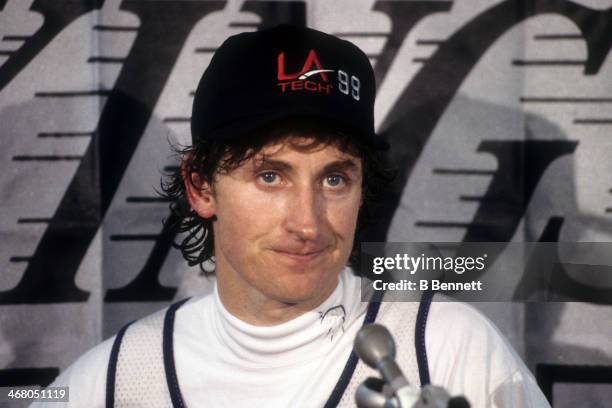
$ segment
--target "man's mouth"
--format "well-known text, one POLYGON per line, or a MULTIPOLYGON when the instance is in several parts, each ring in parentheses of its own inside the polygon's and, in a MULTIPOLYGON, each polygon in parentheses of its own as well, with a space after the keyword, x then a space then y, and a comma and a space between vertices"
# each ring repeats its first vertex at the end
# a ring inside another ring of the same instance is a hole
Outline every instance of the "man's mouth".
POLYGON ((278 254, 298 262, 309 262, 315 260, 325 253, 328 247, 320 247, 322 248, 298 249, 273 248, 273 251, 278 254))

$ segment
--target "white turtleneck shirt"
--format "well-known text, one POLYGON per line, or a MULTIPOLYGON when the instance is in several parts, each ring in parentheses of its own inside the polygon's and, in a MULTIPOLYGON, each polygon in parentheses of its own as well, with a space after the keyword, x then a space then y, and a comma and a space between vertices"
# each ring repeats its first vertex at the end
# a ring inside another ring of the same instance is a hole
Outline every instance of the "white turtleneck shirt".
POLYGON ((339 282, 332 294, 317 308, 285 323, 274 326, 256 326, 243 322, 229 313, 223 305, 215 288, 213 295, 184 305, 178 310, 175 325, 175 359, 180 389, 187 406, 204 406, 227 407, 246 406, 291 407, 304 406, 304 400, 315 406, 322 406, 329 396, 352 350, 352 342, 364 319, 367 303, 361 303, 359 281, 349 272, 340 274, 339 282), (180 375, 189 371, 189 377, 180 375))

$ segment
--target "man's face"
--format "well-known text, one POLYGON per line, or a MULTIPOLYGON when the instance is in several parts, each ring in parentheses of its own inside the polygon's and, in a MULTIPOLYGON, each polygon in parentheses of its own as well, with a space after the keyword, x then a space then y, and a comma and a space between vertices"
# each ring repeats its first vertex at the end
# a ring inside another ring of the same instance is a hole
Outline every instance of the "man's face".
POLYGON ((218 175, 214 183, 213 191, 207 199, 205 209, 209 209, 216 218, 213 224, 215 245, 216 271, 220 294, 227 293, 242 297, 242 302, 293 304, 316 307, 335 289, 339 273, 345 265, 351 252, 362 195, 362 160, 330 145, 321 145, 304 151, 303 146, 312 143, 312 138, 294 137, 284 141, 268 145, 257 155, 229 173, 218 175))

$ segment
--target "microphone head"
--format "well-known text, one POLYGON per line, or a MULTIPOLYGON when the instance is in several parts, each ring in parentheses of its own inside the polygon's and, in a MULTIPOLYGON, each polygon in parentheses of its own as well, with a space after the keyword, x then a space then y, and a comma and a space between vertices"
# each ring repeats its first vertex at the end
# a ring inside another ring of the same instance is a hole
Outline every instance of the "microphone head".
POLYGON ((357 334, 354 344, 354 348, 359 357, 369 366, 373 368, 377 368, 380 361, 388 357, 394 360, 395 356, 395 345, 392 337, 388 330, 383 326, 378 324, 369 324, 362 327, 357 334))

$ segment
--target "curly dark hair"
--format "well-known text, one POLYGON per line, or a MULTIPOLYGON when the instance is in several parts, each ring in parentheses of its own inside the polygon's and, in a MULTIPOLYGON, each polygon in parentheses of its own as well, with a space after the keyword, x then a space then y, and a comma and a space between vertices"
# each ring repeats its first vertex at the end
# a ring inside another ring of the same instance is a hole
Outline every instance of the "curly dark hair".
POLYGON ((214 251, 214 240, 212 224, 214 217, 204 218, 191 208, 184 183, 188 182, 197 188, 204 182, 211 186, 214 192, 214 182, 217 175, 226 174, 237 168, 260 152, 266 145, 296 136, 306 135, 314 139, 311 143, 292 146, 303 151, 309 151, 320 146, 332 145, 343 152, 361 158, 363 171, 362 184, 363 203, 358 215, 357 230, 349 262, 353 266, 359 265, 360 244, 359 233, 363 226, 368 223, 375 212, 378 196, 387 189, 395 176, 395 172, 388 167, 386 157, 383 153, 375 149, 368 143, 351 135, 350 131, 335 124, 320 120, 294 118, 278 122, 241 137, 223 141, 211 140, 202 140, 191 146, 182 147, 172 146, 181 160, 181 165, 170 173, 165 175, 161 182, 162 196, 170 200, 170 214, 164 221, 176 237, 174 247, 180 249, 184 258, 190 266, 198 265, 203 273, 210 273, 203 266, 208 261, 213 261, 214 251), (193 174, 199 175, 199 184, 195 183, 193 174))

